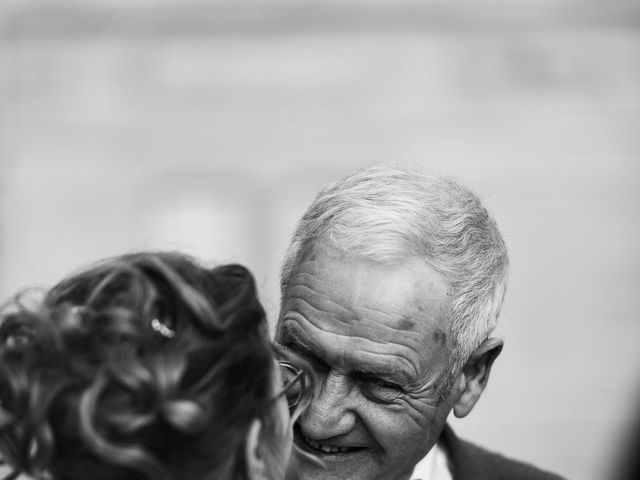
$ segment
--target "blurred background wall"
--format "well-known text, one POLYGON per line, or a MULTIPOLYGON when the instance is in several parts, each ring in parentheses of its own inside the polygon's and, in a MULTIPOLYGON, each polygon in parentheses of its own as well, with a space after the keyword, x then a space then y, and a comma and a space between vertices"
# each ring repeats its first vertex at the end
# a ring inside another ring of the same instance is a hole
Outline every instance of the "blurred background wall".
POLYGON ((619 1, 355 1, 241 1, 25 0, 0 3, 0 293, 3 299, 25 285, 49 285, 77 266, 98 258, 140 248, 179 248, 213 262, 241 261, 254 270, 272 320, 277 313, 279 265, 296 220, 321 186, 361 164, 377 161, 424 163, 473 187, 485 201, 504 232, 512 259, 511 282, 499 332, 507 343, 486 394, 470 417, 454 423, 458 433, 491 448, 535 463, 576 480, 605 479, 621 448, 626 426, 636 416, 640 390, 640 261, 640 156, 640 3, 619 1))

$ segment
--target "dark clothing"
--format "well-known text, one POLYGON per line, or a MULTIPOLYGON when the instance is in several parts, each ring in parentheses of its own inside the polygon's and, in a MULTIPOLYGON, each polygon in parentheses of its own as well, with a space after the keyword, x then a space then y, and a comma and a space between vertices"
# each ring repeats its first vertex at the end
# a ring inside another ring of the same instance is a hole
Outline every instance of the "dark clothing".
POLYGON ((540 470, 532 465, 509 459, 499 454, 491 452, 457 437, 451 428, 447 424, 441 436, 442 445, 446 448, 449 460, 449 466, 454 480, 564 480, 560 476, 540 470))

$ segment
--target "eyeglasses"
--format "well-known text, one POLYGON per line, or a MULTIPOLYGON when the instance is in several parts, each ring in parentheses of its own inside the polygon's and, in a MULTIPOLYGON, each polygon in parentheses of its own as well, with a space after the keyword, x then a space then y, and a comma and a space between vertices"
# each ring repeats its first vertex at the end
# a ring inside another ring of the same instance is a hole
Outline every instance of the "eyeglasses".
POLYGON ((305 372, 301 369, 286 361, 278 361, 279 366, 283 383, 283 387, 282 388, 275 398, 286 396, 287 402, 290 410, 293 410, 299 403, 307 387, 305 372))

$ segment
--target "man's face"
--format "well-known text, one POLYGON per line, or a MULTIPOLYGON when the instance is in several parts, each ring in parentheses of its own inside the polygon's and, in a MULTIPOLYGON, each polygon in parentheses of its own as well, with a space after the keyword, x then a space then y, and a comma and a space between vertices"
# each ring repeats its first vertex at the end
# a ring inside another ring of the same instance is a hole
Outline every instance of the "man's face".
POLYGON ((447 286, 442 277, 423 261, 417 258, 398 265, 385 265, 365 260, 343 260, 332 256, 330 250, 321 249, 307 257, 295 270, 286 292, 277 332, 279 343, 301 354, 312 363, 319 377, 318 395, 294 428, 295 442, 303 450, 312 453, 322 461, 322 465, 294 452, 292 477, 304 480, 350 479, 367 480, 380 479, 397 480, 408 478, 416 464, 437 441, 453 403, 450 398, 439 402, 439 394, 446 377, 451 341, 447 319, 450 303, 447 286))

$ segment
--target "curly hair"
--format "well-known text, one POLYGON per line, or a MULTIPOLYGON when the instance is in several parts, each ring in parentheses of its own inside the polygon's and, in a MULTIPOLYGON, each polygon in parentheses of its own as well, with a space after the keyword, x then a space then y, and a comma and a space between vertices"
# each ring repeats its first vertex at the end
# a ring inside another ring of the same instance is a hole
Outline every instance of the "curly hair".
POLYGON ((275 422, 272 415, 274 353, 269 341, 265 313, 258 299, 252 274, 241 265, 228 265, 207 269, 180 253, 135 253, 105 260, 58 283, 34 306, 28 306, 20 295, 5 308, 0 319, 0 454, 14 471, 5 478, 14 478, 24 472, 36 478, 107 480, 246 478, 243 445, 252 418, 261 418, 272 435, 275 422))

